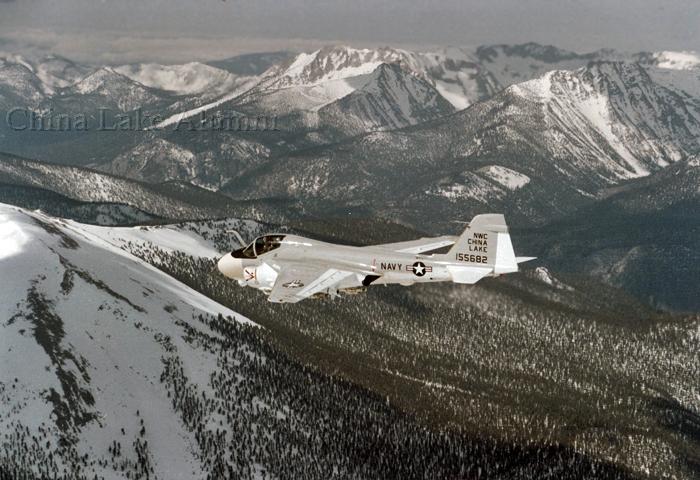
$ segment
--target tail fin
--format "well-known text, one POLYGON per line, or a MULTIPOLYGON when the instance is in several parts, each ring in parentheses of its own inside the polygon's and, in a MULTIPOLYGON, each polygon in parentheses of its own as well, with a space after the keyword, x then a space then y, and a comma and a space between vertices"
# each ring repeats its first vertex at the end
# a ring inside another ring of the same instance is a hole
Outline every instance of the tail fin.
MULTIPOLYGON (((457 283, 459 277, 470 278, 474 275, 466 275, 467 270, 459 267, 469 267, 472 271, 476 266, 483 274, 479 278, 491 274, 497 275, 507 273, 517 272, 518 268, 506 222, 503 214, 482 214, 474 217, 452 248, 445 256, 446 260, 457 264, 453 269, 453 277, 457 283), (464 275, 459 273, 464 271, 464 275)), ((474 283, 464 281, 462 283, 474 283)))

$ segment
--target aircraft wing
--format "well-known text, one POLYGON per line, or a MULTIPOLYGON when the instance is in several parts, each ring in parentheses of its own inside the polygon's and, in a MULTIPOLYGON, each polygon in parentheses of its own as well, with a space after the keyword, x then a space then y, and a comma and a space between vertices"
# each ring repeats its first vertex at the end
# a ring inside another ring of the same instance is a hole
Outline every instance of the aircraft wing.
POLYGON ((287 266, 282 269, 279 274, 268 298, 269 302, 280 303, 296 303, 315 294, 331 288, 344 279, 354 274, 353 272, 324 267, 308 267, 307 266, 287 266))
POLYGON ((442 237, 427 238, 423 238, 416 240, 394 243, 378 245, 376 247, 384 248, 396 252, 402 253, 417 254, 432 251, 444 247, 453 245, 457 241, 458 237, 456 236, 440 236, 442 237))

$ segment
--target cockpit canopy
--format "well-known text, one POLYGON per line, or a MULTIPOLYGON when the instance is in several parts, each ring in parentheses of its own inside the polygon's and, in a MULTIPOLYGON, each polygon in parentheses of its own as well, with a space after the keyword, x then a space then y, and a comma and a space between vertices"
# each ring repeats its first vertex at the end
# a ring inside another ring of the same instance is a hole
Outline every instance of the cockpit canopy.
POLYGON ((254 241, 247 246, 233 251, 231 255, 235 258, 254 259, 261 255, 262 255, 280 247, 285 236, 286 235, 265 235, 255 239, 254 241))

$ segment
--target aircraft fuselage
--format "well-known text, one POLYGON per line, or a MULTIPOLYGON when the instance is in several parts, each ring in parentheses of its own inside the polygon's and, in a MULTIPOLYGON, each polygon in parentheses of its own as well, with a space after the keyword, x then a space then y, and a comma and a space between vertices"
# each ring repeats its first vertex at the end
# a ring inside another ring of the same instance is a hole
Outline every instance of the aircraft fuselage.
POLYGON ((355 292, 375 284, 394 284, 409 285, 418 283, 450 281, 463 284, 472 284, 487 276, 495 276, 519 271, 516 263, 529 260, 515 257, 505 221, 501 214, 484 214, 475 217, 460 237, 447 236, 364 247, 332 244, 295 235, 275 234, 260 236, 248 245, 234 251, 220 259, 218 266, 220 271, 243 286, 250 286, 270 293, 269 301, 293 303, 316 295, 333 295, 339 292, 355 292), (452 246, 446 254, 428 254, 444 246, 452 246))

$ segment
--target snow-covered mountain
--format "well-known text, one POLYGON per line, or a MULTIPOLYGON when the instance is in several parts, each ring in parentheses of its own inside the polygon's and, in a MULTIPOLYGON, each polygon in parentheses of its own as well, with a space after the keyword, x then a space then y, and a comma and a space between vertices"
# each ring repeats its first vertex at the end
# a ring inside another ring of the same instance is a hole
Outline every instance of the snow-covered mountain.
POLYGON ((149 136, 134 147, 118 155, 114 160, 98 167, 112 174, 139 180, 152 182, 177 181, 184 181, 212 190, 216 190, 227 183, 233 178, 244 174, 248 169, 252 168, 270 155, 269 149, 265 145, 251 139, 221 136, 216 144, 204 150, 182 146, 166 138, 149 136))
POLYGON ((237 76, 225 70, 197 62, 192 62, 187 64, 175 65, 163 65, 150 63, 146 64, 133 64, 116 67, 115 71, 133 80, 151 88, 168 91, 177 95, 197 95, 206 98, 215 98, 236 90, 241 90, 242 86, 247 85, 257 77, 251 76, 237 76))
POLYGON ((475 101, 488 97, 494 93, 496 87, 488 75, 482 75, 476 58, 466 49, 446 48, 431 52, 417 52, 387 47, 372 49, 359 49, 347 46, 331 46, 309 53, 302 53, 289 61, 268 70, 253 91, 267 92, 296 87, 313 87, 312 93, 328 102, 337 100, 357 89, 357 82, 352 79, 359 78, 359 83, 363 82, 363 77, 373 72, 382 64, 398 65, 405 71, 421 78, 436 88, 445 99, 458 109, 464 108, 475 101))
POLYGON ((277 89, 302 85, 312 85, 350 78, 368 74, 375 70, 380 64, 394 62, 400 58, 401 52, 390 48, 378 49, 357 49, 346 46, 329 46, 310 53, 301 53, 286 63, 273 67, 263 75, 259 88, 270 89, 277 89))
MULTIPOLYGON (((0 52, 0 65, 3 70, 0 74, 0 83, 5 82, 13 88, 21 91, 23 87, 31 84, 45 96, 53 95, 57 89, 68 87, 91 73, 94 69, 88 66, 82 65, 60 56, 54 55, 33 58, 20 55, 0 52), (16 78, 18 69, 23 71, 24 78, 16 78), (27 75, 33 77, 32 81, 27 81, 27 75), (11 68, 15 69, 13 74, 11 68), (15 75, 15 81, 12 80, 15 75)), ((18 104, 13 107, 27 106, 18 104)), ((37 105, 30 103, 29 106, 33 107, 37 105)))
POLYGON ((475 52, 464 48, 448 47, 427 52, 421 52, 408 56, 402 61, 402 65, 409 65, 412 70, 420 73, 431 82, 444 98, 450 102, 458 110, 463 109, 476 102, 489 98, 503 87, 498 84, 496 77, 481 64, 475 52))
POLYGON ((660 51, 638 55, 640 62, 652 64, 662 69, 679 70, 695 70, 700 69, 700 54, 693 51, 660 51))
POLYGON ((369 62, 361 64, 348 60, 350 66, 328 71, 326 77, 316 78, 311 72, 301 73, 293 78, 294 64, 280 73, 276 68, 266 74, 260 83, 244 94, 225 96, 209 104, 173 115, 161 123, 160 127, 173 127, 187 117, 195 120, 205 111, 210 117, 235 111, 250 118, 274 118, 282 134, 273 132, 262 138, 247 132, 220 132, 214 141, 207 136, 186 135, 168 131, 166 139, 155 140, 148 138, 101 167, 110 172, 142 180, 155 181, 169 180, 174 176, 210 188, 219 188, 271 156, 273 150, 287 151, 339 140, 370 131, 397 129, 441 118, 454 112, 454 108, 425 77, 405 69, 398 63, 369 62))
POLYGON ((700 120, 677 93, 655 83, 640 65, 620 62, 599 62, 574 71, 552 71, 537 79, 512 86, 505 92, 539 106, 545 127, 542 131, 549 149, 556 153, 557 164, 561 169, 564 162, 587 158, 590 165, 578 163, 573 166, 579 170, 596 170, 611 182, 618 178, 640 177, 685 157, 700 148, 700 120), (567 142, 561 141, 568 136, 575 136, 567 142))
MULTIPOLYGON (((540 219, 598 196, 599 191, 626 179, 643 176, 698 152, 699 71, 691 53, 628 54, 607 50, 583 54, 532 44, 483 46, 475 50, 450 48, 419 52, 390 48, 360 49, 339 45, 299 54, 268 69, 251 88, 236 85, 241 77, 219 68, 200 64, 177 66, 145 65, 98 69, 42 103, 82 109, 108 104, 121 111, 145 103, 153 112, 163 112, 170 129, 139 136, 119 135, 120 140, 95 147, 96 137, 85 141, 85 147, 100 153, 90 164, 110 172, 152 182, 183 180, 211 189, 221 188, 241 200, 276 197, 354 203, 358 195, 371 204, 375 195, 404 195, 408 190, 394 191, 386 172, 409 165, 421 187, 411 191, 412 202, 449 203, 454 209, 514 202, 526 216, 540 219), (218 132, 212 135, 174 130, 179 119, 231 110, 250 118, 275 117, 277 130, 270 132, 218 132), (338 171, 332 168, 336 155, 349 156, 338 171), (313 157, 324 151, 320 158, 297 165, 296 159, 313 157), (371 154, 374 167, 358 168, 371 154), (395 135, 378 133, 413 127, 395 135), (341 145, 340 141, 374 132, 341 145), (453 116, 455 108, 470 107, 453 116)), ((52 158, 66 146, 38 142, 32 151, 26 150, 26 138, 17 138, 14 149, 30 157, 46 151, 52 158)), ((41 81, 26 68, 21 71, 37 81, 27 97, 46 98, 41 81)), ((74 153, 71 148, 62 154, 60 162, 74 153)))
MULTIPOLYGON (((661 58, 675 58, 673 52, 634 55, 608 50, 579 54, 549 46, 529 43, 520 45, 501 45, 485 46, 473 49, 450 47, 426 51, 413 51, 388 47, 359 49, 348 46, 330 46, 308 53, 301 53, 285 61, 283 56, 279 58, 280 63, 272 66, 260 76, 260 81, 247 83, 236 94, 243 94, 247 88, 248 93, 233 103, 248 110, 280 115, 296 111, 317 110, 350 94, 367 81, 365 77, 376 70, 380 64, 396 65, 429 83, 458 110, 490 97, 510 85, 538 77, 554 69, 575 69, 583 67, 592 61, 610 60, 637 62, 644 58, 646 64, 666 67, 672 63, 657 60, 661 58)), ((216 102, 191 111, 181 109, 173 119, 187 118, 199 114, 202 110, 215 109, 225 102, 216 102)), ((236 99, 237 95, 229 95, 226 102, 236 99)), ((174 122, 165 122, 164 127, 174 122)), ((686 61, 683 66, 693 63, 686 61)))
POLYGON ((108 224, 123 218, 129 224, 129 218, 184 220, 189 219, 220 218, 234 216, 245 218, 262 218, 269 222, 281 222, 300 208, 292 202, 274 201, 254 201, 238 202, 226 196, 183 181, 171 181, 163 183, 145 183, 86 168, 43 163, 0 153, 0 184, 9 188, 6 196, 22 201, 21 205, 32 206, 40 205, 41 201, 60 203, 58 211, 77 212, 76 218, 104 218, 108 224), (37 200, 26 200, 29 195, 37 200))
MULTIPOLYGON (((382 63, 396 64, 430 82, 455 108, 460 109, 491 96, 507 86, 534 78, 554 69, 577 69, 592 61, 608 60, 638 62, 664 70, 688 71, 698 67, 698 55, 693 52, 646 52, 635 54, 606 50, 580 54, 550 46, 528 43, 519 45, 490 45, 473 49, 450 47, 424 51, 413 51, 388 47, 361 49, 345 46, 331 46, 309 53, 301 53, 289 59, 287 53, 244 55, 209 65, 196 62, 178 65, 134 64, 107 68, 144 86, 182 96, 201 96, 198 102, 192 100, 175 107, 169 113, 184 113, 183 107, 197 102, 199 107, 221 96, 242 93, 251 88, 267 92, 291 87, 316 86, 314 94, 331 102, 355 90, 346 80, 369 74, 382 63), (271 64, 271 68, 261 75, 261 68, 271 64)), ((72 85, 95 73, 104 78, 105 70, 79 64, 58 56, 27 58, 17 55, 0 53, 5 62, 23 65, 37 75, 41 82, 41 89, 49 93, 72 85)), ((93 77, 80 89, 91 91, 102 82, 93 77)))
POLYGON ((315 204, 391 205, 400 219, 418 222, 433 221, 439 216, 451 221, 463 211, 506 210, 530 221, 543 222, 598 197, 604 189, 627 179, 643 176, 696 153, 700 148, 700 122, 681 95, 654 82, 640 65, 620 62, 594 62, 590 66, 571 71, 552 71, 539 78, 511 86, 491 98, 446 118, 401 131, 369 134, 341 144, 301 152, 277 162, 273 157, 254 177, 242 177, 225 189, 229 194, 243 198, 262 196, 303 198, 315 204), (399 178, 385 172, 402 172, 399 178))
MULTIPOLYGON (((468 76, 459 72, 464 68, 477 68, 464 64, 466 53, 452 49, 453 56, 433 54, 430 58, 408 51, 388 48, 374 49, 356 49, 349 47, 328 47, 308 54, 302 53, 287 62, 269 69, 255 86, 240 96, 224 97, 210 104, 172 116, 160 126, 172 126, 184 118, 193 118, 205 111, 234 110, 250 117, 261 115, 276 117, 278 126, 289 137, 296 135, 297 139, 285 140, 292 149, 297 141, 302 147, 312 144, 327 143, 368 131, 397 129, 450 115, 456 108, 449 103, 455 100, 456 89, 477 87, 461 85, 460 80, 468 76), (454 91, 448 99, 443 98, 443 92, 454 91), (298 142, 306 136, 308 141, 298 142), (458 59, 455 52, 463 56, 458 59)), ((256 149, 265 155, 275 146, 264 143, 256 149)), ((457 101, 459 106, 465 101, 457 101)))
MULTIPOLYGON (((572 148, 574 156, 588 156, 595 163, 594 156, 602 153, 601 162, 608 163, 606 179, 641 175, 663 163, 680 158, 675 138, 679 136, 682 151, 693 151, 692 117, 700 119, 699 99, 686 91, 692 90, 694 70, 667 70, 641 57, 608 50, 582 54, 536 44, 496 45, 475 50, 448 48, 423 53, 391 48, 360 49, 344 46, 327 47, 310 53, 302 53, 268 70, 257 84, 244 94, 225 98, 170 118, 165 124, 174 125, 178 120, 207 111, 235 110, 241 114, 275 116, 282 133, 262 137, 251 134, 230 138, 223 134, 221 148, 190 136, 184 144, 177 135, 169 135, 168 141, 195 153, 197 163, 212 171, 212 164, 227 172, 224 176, 207 175, 191 181, 212 187, 247 176, 248 167, 278 156, 337 142, 351 136, 373 131, 392 130, 435 120, 450 114, 453 110, 486 101, 505 88, 521 84, 531 98, 542 97, 535 91, 543 89, 551 70, 576 78, 582 68, 591 73, 585 83, 589 92, 572 92, 577 87, 561 84, 548 94, 553 98, 548 107, 560 109, 557 114, 548 116, 550 127, 558 114, 563 131, 593 128, 593 132, 581 133, 575 142, 561 147, 563 157, 572 148), (240 156, 244 164, 223 156, 224 144, 245 146, 240 156), (680 118, 680 124, 665 124, 668 115, 680 118), (624 92, 617 87, 613 77, 619 77, 624 92), (237 165, 237 173, 229 173, 232 162, 237 165), (618 71, 593 73, 604 68, 618 71), (641 90, 635 91, 638 76, 641 90), (662 94, 655 90, 660 87, 666 87, 662 94), (637 156, 646 158, 637 164, 637 156), (655 108, 666 109, 657 114, 655 108), (257 161, 249 156, 258 155, 257 161)), ((455 198, 481 187, 457 184, 445 189, 445 194, 455 198)), ((150 180, 127 162, 119 171, 105 166, 110 171, 150 180)), ((152 142, 147 149, 149 158, 167 158, 167 150, 152 142)), ((556 147, 558 129, 546 133, 551 148, 556 147)), ((122 159, 140 155, 135 149, 123 154, 122 159)), ((594 177, 591 183, 596 188, 602 184, 594 177)), ((317 185, 318 181, 304 182, 299 185, 317 185)))
POLYGON ((346 47, 329 47, 310 53, 301 53, 286 63, 273 67, 263 74, 261 81, 235 103, 250 110, 268 112, 279 115, 300 111, 315 111, 346 96, 366 84, 372 72, 376 70, 393 51, 359 50, 346 47))
POLYGON ((454 108, 431 84, 421 78, 405 74, 399 65, 382 63, 366 78, 367 83, 339 100, 323 107, 319 111, 319 124, 332 126, 349 136, 375 130, 392 130, 418 124, 443 117, 453 112, 454 108))
POLYGON ((94 116, 101 109, 127 112, 141 108, 164 119, 178 112, 191 110, 213 102, 220 97, 232 98, 250 88, 258 80, 256 75, 236 75, 226 70, 196 62, 179 65, 139 64, 95 67, 76 63, 55 55, 33 58, 0 53, 0 109, 23 108, 47 110, 52 109, 57 113, 81 113, 94 116))
POLYGON ((80 64, 63 57, 55 55, 49 55, 34 63, 34 67, 38 77, 43 81, 43 83, 54 91, 58 89, 67 87, 75 83, 89 74, 93 69, 93 67, 80 64))
POLYGON ((68 87, 59 90, 57 96, 51 98, 64 109, 91 114, 102 109, 108 109, 119 112, 127 112, 141 108, 148 110, 166 108, 173 101, 163 92, 147 86, 130 78, 111 67, 102 67, 68 87))
POLYGON ((222 216, 233 213, 236 209, 234 202, 228 201, 226 197, 183 183, 163 185, 151 185, 84 168, 49 164, 0 154, 0 182, 8 185, 37 188, 50 191, 81 202, 103 202, 133 206, 145 212, 164 218, 204 218, 222 216))
POLYGON ((48 89, 36 75, 29 64, 20 59, 6 59, 0 58, 0 109, 6 111, 21 106, 26 106, 30 108, 37 108, 46 97, 48 89))
MULTIPOLYGON (((520 478, 534 478, 554 469, 566 480, 578 478, 627 479, 622 469, 597 457, 552 444, 544 448, 527 447, 448 429, 435 429, 392 404, 400 393, 378 394, 316 367, 305 366, 271 339, 271 333, 164 273, 163 269, 187 277, 201 288, 207 288, 196 280, 204 277, 212 289, 231 288, 231 281, 210 275, 219 252, 210 234, 221 229, 247 227, 250 234, 259 228, 252 222, 224 221, 216 225, 188 224, 168 227, 108 228, 87 226, 0 204, 0 349, 2 360, 0 375, 0 478, 68 478, 80 480, 153 479, 188 479, 333 478, 451 478, 463 472, 493 469, 520 478)), ((440 394, 445 387, 424 384, 422 379, 406 379, 383 368, 369 377, 394 378, 403 388, 417 385, 440 394)), ((255 310, 273 321, 286 320, 291 312, 255 310)), ((298 332, 295 338, 319 352, 317 340, 298 332)), ((240 306, 266 306, 262 298, 248 297, 240 306)), ((674 459, 675 450, 656 456, 667 463, 674 459)), ((664 434, 664 448, 675 437, 664 434)), ((645 463, 629 461, 637 470, 645 463)), ((384 365, 372 358, 372 365, 384 365)))
MULTIPOLYGON (((0 204, 2 289, 0 307, 2 320, 0 342, 3 364, 0 370, 0 397, 3 450, 1 463, 5 473, 68 476, 78 478, 116 478, 117 471, 132 478, 183 476, 203 479, 205 467, 195 434, 177 416, 167 383, 163 382, 164 369, 178 364, 201 391, 210 391, 208 372, 216 372, 218 357, 193 343, 191 328, 206 335, 221 336, 195 320, 199 316, 228 316, 235 322, 249 321, 106 242, 78 224, 66 224, 41 215, 0 204), (14 272, 11 283, 6 274, 14 272)), ((195 248, 203 255, 216 253, 209 246, 198 244, 195 248)))

